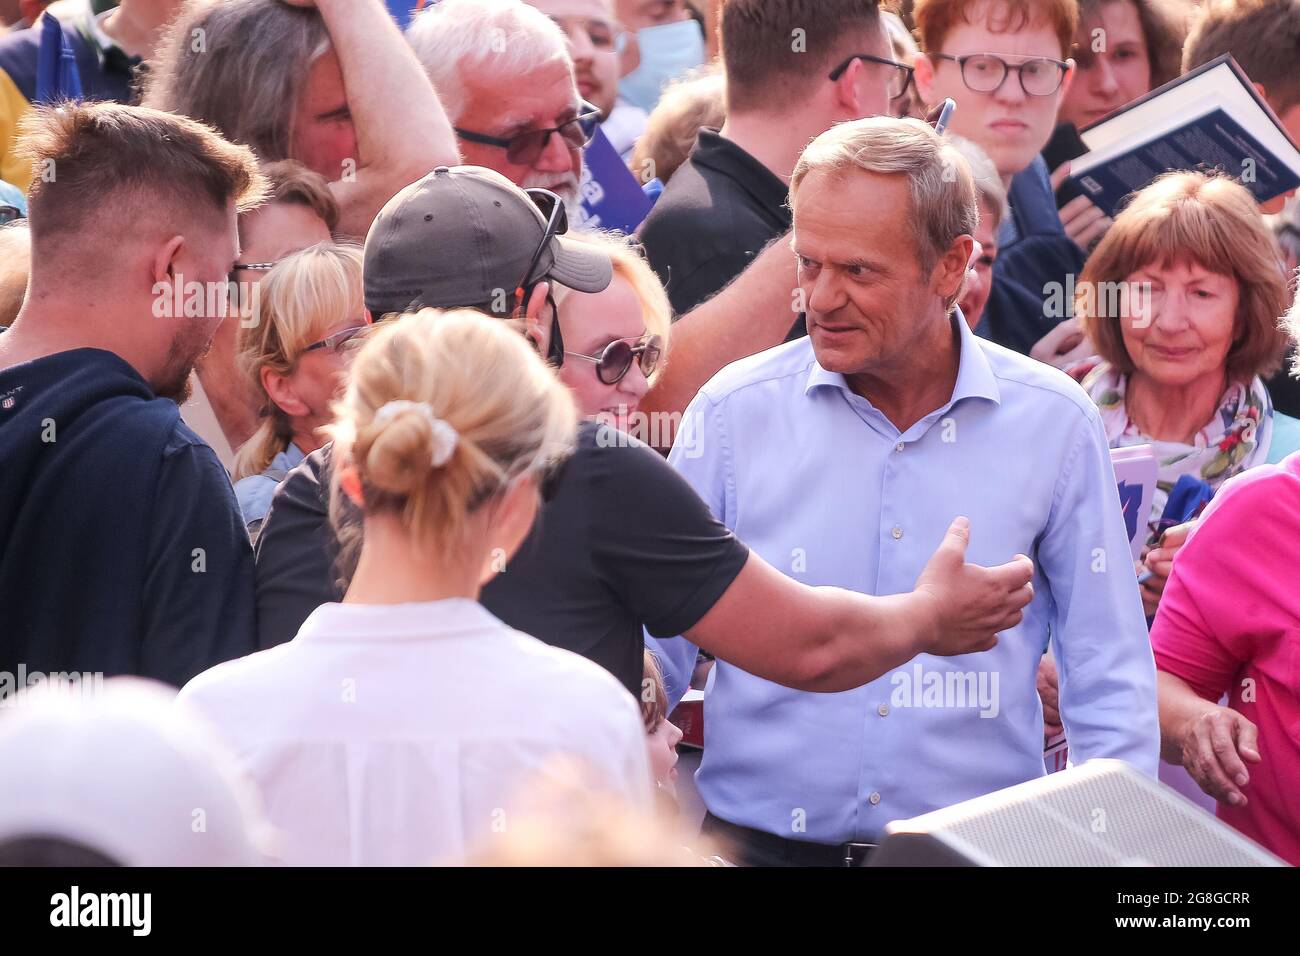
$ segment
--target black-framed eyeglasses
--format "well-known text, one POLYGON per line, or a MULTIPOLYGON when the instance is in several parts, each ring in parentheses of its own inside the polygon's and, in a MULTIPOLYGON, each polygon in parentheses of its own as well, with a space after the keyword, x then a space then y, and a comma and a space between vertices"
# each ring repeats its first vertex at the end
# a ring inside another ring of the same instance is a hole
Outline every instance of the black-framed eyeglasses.
MULTIPOLYGON (((563 200, 556 194, 548 190, 539 188, 529 188, 524 191, 539 209, 547 221, 542 238, 533 254, 516 290, 516 297, 520 307, 524 307, 529 292, 535 283, 534 274, 542 258, 556 236, 565 234, 568 229, 567 213, 563 200)), ((550 344, 547 357, 557 368, 563 365, 565 353, 557 315, 552 315, 550 344)))
POLYGON ((566 351, 565 356, 582 359, 595 364, 597 377, 603 384, 613 385, 622 380, 630 369, 634 360, 638 362, 643 375, 648 379, 657 367, 662 355, 662 340, 657 334, 613 340, 597 355, 566 351))
POLYGON ((863 60, 892 68, 888 82, 888 97, 892 100, 902 96, 912 81, 913 67, 882 57, 865 53, 856 53, 847 58, 828 74, 828 80, 837 81, 855 60, 863 60))
POLYGON ((517 165, 530 165, 537 160, 549 143, 552 135, 558 133, 570 149, 581 149, 589 144, 599 123, 601 112, 598 108, 584 101, 578 115, 559 126, 525 131, 509 138, 496 137, 455 127, 456 134, 465 141, 504 149, 510 162, 517 165))
POLYGON ((599 17, 574 17, 553 16, 549 17, 571 39, 577 30, 581 30, 588 38, 594 50, 599 53, 621 54, 625 49, 627 35, 621 24, 599 17))
POLYGON ((310 344, 303 348, 301 354, 319 350, 327 350, 335 354, 341 354, 350 348, 359 345, 362 337, 371 330, 372 326, 368 323, 363 323, 343 329, 310 344))
POLYGON ((1010 71, 1016 72, 1023 91, 1030 96, 1050 96, 1058 91, 1069 68, 1069 63, 1046 57, 1033 57, 1016 64, 1010 63, 998 54, 984 53, 957 55, 937 53, 929 55, 935 58, 953 61, 959 65, 963 82, 972 92, 992 93, 1000 89, 1010 71))

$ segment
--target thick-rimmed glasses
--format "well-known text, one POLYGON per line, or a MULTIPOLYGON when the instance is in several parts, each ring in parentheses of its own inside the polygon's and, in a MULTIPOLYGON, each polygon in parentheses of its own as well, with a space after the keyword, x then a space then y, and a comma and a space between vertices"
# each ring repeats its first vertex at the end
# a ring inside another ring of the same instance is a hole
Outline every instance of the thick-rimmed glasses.
POLYGON ((862 60, 891 68, 888 80, 888 98, 892 100, 902 96, 910 85, 913 73, 913 67, 889 59, 866 53, 858 53, 850 56, 840 63, 827 77, 832 81, 837 81, 855 60, 862 60))
POLYGON ((959 65, 963 82, 972 92, 992 93, 1000 89, 1010 71, 1016 72, 1023 91, 1030 96, 1050 96, 1059 91, 1070 64, 1053 58, 1041 57, 1030 58, 1018 63, 1010 63, 999 55, 988 53, 957 55, 937 53, 930 54, 933 58, 953 61, 959 65))
POLYGON ((638 361, 643 375, 648 378, 652 375, 662 356, 662 341, 657 334, 613 340, 597 355, 565 351, 565 356, 582 359, 595 364, 597 377, 605 385, 616 385, 629 371, 634 361, 638 361))
POLYGON ((588 145, 594 135, 601 116, 600 110, 591 104, 584 102, 578 115, 560 126, 525 131, 507 139, 470 131, 456 126, 455 132, 462 139, 468 142, 492 146, 505 150, 508 161, 517 165, 531 165, 538 159, 549 143, 551 136, 558 133, 570 149, 581 149, 588 145))

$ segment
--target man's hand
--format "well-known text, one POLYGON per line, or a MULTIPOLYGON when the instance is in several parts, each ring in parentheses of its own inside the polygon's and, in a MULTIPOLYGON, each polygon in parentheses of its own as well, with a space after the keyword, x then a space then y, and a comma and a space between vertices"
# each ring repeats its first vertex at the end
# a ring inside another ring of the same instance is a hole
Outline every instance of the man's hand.
POLYGON ((1040 662, 1037 678, 1037 690, 1042 702, 1044 721, 1044 733, 1045 741, 1062 733, 1064 729, 1060 718, 1059 704, 1058 676, 1054 661, 1045 655, 1040 662))
MULTIPOLYGON (((1061 222, 1068 237, 1084 250, 1089 251, 1101 238, 1113 223, 1113 219, 1108 216, 1086 196, 1081 195, 1067 202, 1059 211, 1061 222)), ((1051 185, 1054 193, 1068 176, 1070 171, 1070 165, 1067 161, 1051 173, 1051 185)))
POLYGON ((1183 765, 1203 791, 1220 802, 1235 806, 1245 806, 1248 800, 1240 788, 1249 784, 1249 774, 1244 762, 1258 763, 1262 760, 1257 748, 1257 727, 1235 710, 1215 705, 1209 707, 1189 722, 1182 735, 1183 765))
POLYGON ((944 539, 923 570, 912 593, 928 607, 929 625, 922 633, 925 639, 922 651, 944 657, 989 650, 997 644, 997 633, 1015 626, 1023 619, 1022 609, 1032 601, 1033 564, 1027 556, 1019 555, 1010 563, 992 569, 966 563, 965 555, 970 533, 969 519, 960 516, 951 523, 944 539))
POLYGON ((1155 616, 1161 596, 1170 576, 1175 556, 1185 543, 1190 532, 1197 522, 1193 520, 1169 529, 1164 532, 1157 545, 1146 553, 1141 566, 1152 575, 1141 584, 1141 593, 1145 612, 1148 619, 1155 616))

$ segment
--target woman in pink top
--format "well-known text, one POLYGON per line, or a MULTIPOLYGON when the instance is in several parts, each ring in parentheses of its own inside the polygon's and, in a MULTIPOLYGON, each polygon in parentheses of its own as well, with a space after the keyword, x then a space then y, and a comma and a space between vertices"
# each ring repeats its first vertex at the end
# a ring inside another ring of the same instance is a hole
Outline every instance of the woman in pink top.
POLYGON ((1218 817, 1294 865, 1300 865, 1300 456, 1297 452, 1276 465, 1259 465, 1224 484, 1176 559, 1151 633, 1157 666, 1163 760, 1182 764, 1205 792, 1217 800, 1218 817), (1215 704, 1227 692, 1227 707, 1215 704))

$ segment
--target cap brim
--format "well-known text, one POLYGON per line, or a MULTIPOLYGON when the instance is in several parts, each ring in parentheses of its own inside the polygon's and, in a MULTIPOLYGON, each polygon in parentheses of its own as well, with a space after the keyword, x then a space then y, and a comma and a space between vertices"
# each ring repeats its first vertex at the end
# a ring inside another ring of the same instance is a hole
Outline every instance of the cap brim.
POLYGON ((553 262, 545 277, 561 285, 579 292, 596 293, 606 289, 612 280, 613 267, 610 258, 597 247, 583 243, 569 240, 563 236, 555 236, 552 241, 553 262))

